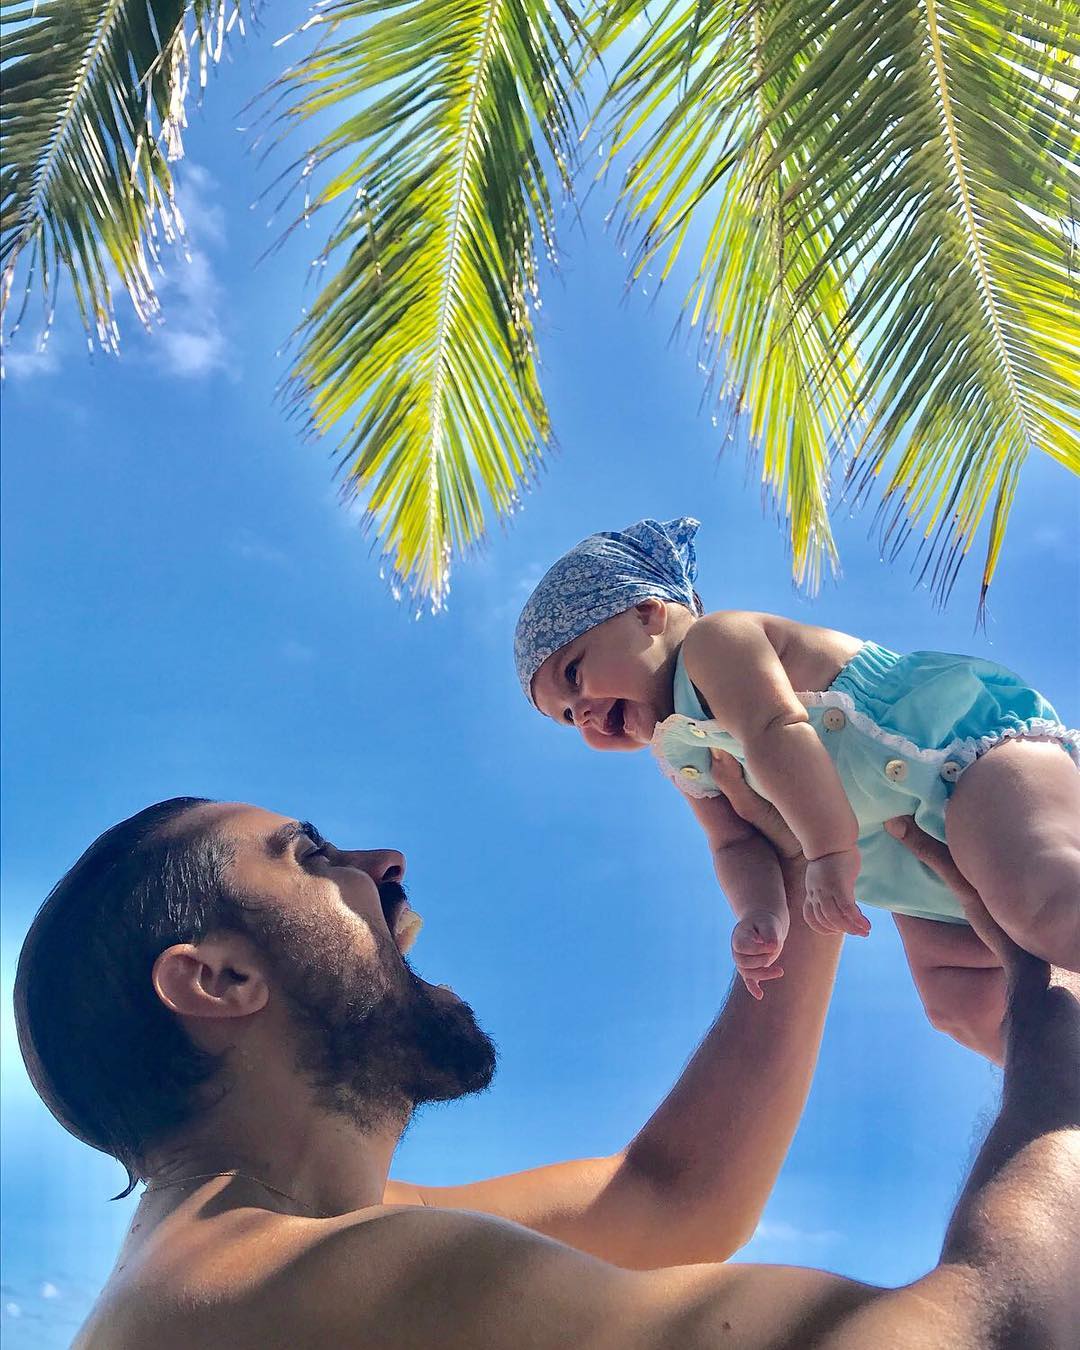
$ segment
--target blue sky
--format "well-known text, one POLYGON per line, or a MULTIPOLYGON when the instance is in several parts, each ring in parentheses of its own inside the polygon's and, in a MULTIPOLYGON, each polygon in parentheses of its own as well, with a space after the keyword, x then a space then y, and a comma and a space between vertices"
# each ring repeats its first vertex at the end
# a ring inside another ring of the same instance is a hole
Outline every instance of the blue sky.
MULTIPOLYGON (((20 939, 46 891, 99 830, 151 801, 179 793, 245 799, 314 820, 330 838, 352 846, 398 845, 408 853, 413 900, 428 922, 414 956, 421 974, 454 983, 501 1045, 502 1069, 485 1098, 424 1112, 402 1144, 397 1175, 444 1183, 621 1147, 659 1101, 722 1002, 732 972, 726 948, 731 921, 691 816, 647 756, 596 756, 537 717, 519 696, 509 653, 518 605, 554 555, 588 532, 645 516, 698 515, 701 593, 707 605, 790 612, 904 649, 935 648, 987 655, 1023 672, 1073 725, 1080 721, 1077 532, 1080 484, 1056 464, 1031 462, 1023 477, 985 634, 972 631, 979 577, 974 557, 945 613, 868 539, 869 515, 838 522, 845 576, 812 604, 792 593, 782 544, 737 446, 719 459, 720 435, 698 408, 701 381, 691 353, 667 341, 677 296, 623 298, 624 262, 600 224, 607 201, 590 202, 584 235, 567 231, 562 277, 546 288, 540 333, 546 390, 561 444, 511 529, 496 528, 479 557, 456 568, 448 612, 418 621, 391 597, 354 519, 337 505, 327 445, 300 443, 273 396, 284 365, 276 353, 300 311, 304 270, 322 242, 316 227, 255 268, 272 234, 252 202, 264 181, 237 130, 238 110, 281 64, 270 43, 286 22, 237 49, 193 117, 181 176, 193 261, 170 263, 163 292, 166 324, 148 339, 127 325, 122 359, 88 358, 81 333, 64 306, 44 356, 22 342, 10 352, 4 411, 4 511, 3 1290, 0 1317, 6 1347, 64 1347, 108 1271, 133 1204, 107 1202, 122 1180, 117 1166, 67 1137, 32 1096, 11 1037, 10 982, 20 939)), ((879 917, 871 940, 847 945, 810 1106, 749 1258, 815 1264, 886 1283, 912 1278, 934 1262, 945 1220, 997 1096, 996 1072, 925 1024, 889 920, 879 917)))

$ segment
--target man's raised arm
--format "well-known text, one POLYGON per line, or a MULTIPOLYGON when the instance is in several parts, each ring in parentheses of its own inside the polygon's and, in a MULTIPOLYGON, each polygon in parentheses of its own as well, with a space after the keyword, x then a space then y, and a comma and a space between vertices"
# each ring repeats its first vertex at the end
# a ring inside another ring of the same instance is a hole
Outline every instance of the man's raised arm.
POLYGON ((812 1079, 839 952, 840 938, 811 934, 801 919, 801 859, 784 863, 793 920, 783 959, 785 978, 770 983, 765 1001, 757 1004, 740 984, 730 992, 723 1010, 666 1099, 626 1148, 608 1157, 572 1161, 463 1186, 421 1187, 391 1182, 385 1195, 387 1203, 414 1203, 480 1211, 510 1219, 619 1266, 639 1269, 726 1260, 752 1236, 793 1138, 812 1079))

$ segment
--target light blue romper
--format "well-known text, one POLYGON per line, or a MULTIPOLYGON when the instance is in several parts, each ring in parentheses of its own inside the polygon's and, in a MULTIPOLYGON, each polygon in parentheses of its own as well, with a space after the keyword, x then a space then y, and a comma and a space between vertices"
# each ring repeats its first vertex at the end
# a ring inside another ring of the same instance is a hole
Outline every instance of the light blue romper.
MULTIPOLYGON (((814 727, 834 762, 858 822, 862 866, 856 885, 857 901, 903 914, 949 922, 965 922, 953 892, 881 827, 885 819, 910 814, 927 833, 944 842, 945 806, 957 780, 968 765, 996 744, 1018 736, 1054 739, 1080 766, 1080 731, 1064 728, 1051 704, 1003 667, 978 659, 933 652, 918 652, 901 656, 868 641, 824 692, 799 693, 814 727)), ((663 770, 690 797, 722 795, 712 782, 710 748, 728 751, 746 767, 742 746, 709 716, 685 670, 680 650, 674 680, 674 714, 658 725, 651 744, 663 770)), ((749 770, 746 781, 760 792, 749 770)))

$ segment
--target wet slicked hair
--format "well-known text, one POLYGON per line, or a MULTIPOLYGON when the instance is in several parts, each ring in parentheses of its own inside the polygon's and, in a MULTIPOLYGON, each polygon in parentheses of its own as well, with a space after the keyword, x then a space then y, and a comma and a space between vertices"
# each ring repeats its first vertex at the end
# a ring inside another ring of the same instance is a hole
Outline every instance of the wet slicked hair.
POLYGON ((231 851, 212 829, 184 828, 183 816, 209 799, 180 797, 152 805, 101 834, 52 890, 35 918, 20 953, 14 995, 18 1041, 31 1081, 50 1111, 74 1136, 118 1159, 128 1172, 127 1194, 135 1186, 145 1150, 197 1115, 203 1097, 199 1090, 214 1076, 219 1059, 194 1045, 174 1015, 158 999, 151 980, 155 958, 171 944, 195 941, 216 930, 244 930, 242 906, 226 885, 231 851))

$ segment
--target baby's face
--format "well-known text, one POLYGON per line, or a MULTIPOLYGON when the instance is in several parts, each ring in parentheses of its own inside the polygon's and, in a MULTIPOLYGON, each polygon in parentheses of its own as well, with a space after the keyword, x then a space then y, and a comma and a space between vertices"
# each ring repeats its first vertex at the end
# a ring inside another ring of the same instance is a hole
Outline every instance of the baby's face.
POLYGON ((649 744, 656 724, 672 713, 672 661, 681 633, 671 621, 674 608, 651 599, 592 628, 545 660, 533 680, 533 697, 542 712, 560 724, 576 726, 589 747, 600 750, 637 750, 649 744))

